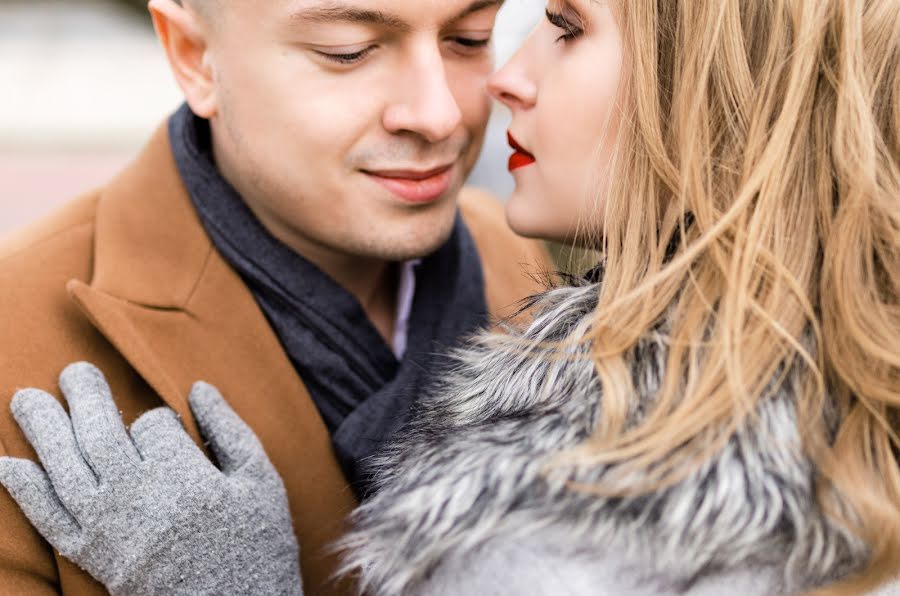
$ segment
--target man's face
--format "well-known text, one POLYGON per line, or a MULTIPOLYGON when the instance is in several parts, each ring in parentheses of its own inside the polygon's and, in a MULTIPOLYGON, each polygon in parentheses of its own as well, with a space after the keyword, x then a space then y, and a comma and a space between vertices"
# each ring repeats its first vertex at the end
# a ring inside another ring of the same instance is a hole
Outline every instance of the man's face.
POLYGON ((445 242, 453 226, 456 198, 479 153, 490 108, 484 85, 492 69, 491 34, 500 2, 487 0, 238 0, 217 3, 223 8, 209 23, 207 59, 214 75, 215 107, 211 116, 215 153, 220 169, 272 233, 298 250, 401 261, 428 254, 445 242))

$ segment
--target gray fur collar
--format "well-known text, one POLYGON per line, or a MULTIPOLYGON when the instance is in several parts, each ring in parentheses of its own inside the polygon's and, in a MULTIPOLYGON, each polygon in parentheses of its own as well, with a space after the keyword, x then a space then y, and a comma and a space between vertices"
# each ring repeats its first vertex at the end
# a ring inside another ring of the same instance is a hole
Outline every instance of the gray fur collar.
MULTIPOLYGON (((568 480, 587 483, 601 481, 608 470, 601 466, 545 472, 545 461, 563 449, 577 445, 592 433, 603 398, 589 358, 543 358, 484 332, 456 356, 456 365, 420 404, 414 421, 378 461, 380 491, 354 514, 355 529, 341 545, 348 550, 347 567, 360 573, 365 591, 376 594, 416 594, 443 563, 484 546, 499 535, 512 535, 526 543, 557 535, 566 555, 600 559, 612 550, 630 565, 638 581, 675 593, 685 592, 714 575, 757 568, 769 570, 778 581, 770 590, 788 592, 813 587, 846 574, 866 561, 866 548, 848 532, 826 520, 815 504, 814 469, 801 452, 792 398, 791 377, 760 405, 758 418, 738 431, 718 457, 673 488, 640 498, 611 499, 577 493, 567 488, 568 480)), ((597 303, 597 285, 553 289, 537 299, 536 318, 523 337, 533 342, 580 336, 597 303)), ((633 369, 641 391, 634 403, 636 416, 658 390, 666 350, 660 336, 646 338, 635 351, 633 369)))

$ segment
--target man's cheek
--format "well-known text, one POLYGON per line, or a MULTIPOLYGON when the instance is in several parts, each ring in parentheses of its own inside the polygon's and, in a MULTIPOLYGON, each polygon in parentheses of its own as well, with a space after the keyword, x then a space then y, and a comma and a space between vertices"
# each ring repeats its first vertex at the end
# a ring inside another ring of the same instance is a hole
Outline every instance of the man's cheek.
POLYGON ((492 66, 489 62, 479 63, 448 64, 446 70, 446 75, 449 85, 455 92, 488 97, 486 86, 487 81, 493 70, 492 66))
POLYGON ((454 95, 461 111, 464 119, 469 126, 477 126, 485 124, 490 116, 491 108, 491 102, 485 91, 484 80, 474 81, 466 85, 459 85, 455 88, 454 95))

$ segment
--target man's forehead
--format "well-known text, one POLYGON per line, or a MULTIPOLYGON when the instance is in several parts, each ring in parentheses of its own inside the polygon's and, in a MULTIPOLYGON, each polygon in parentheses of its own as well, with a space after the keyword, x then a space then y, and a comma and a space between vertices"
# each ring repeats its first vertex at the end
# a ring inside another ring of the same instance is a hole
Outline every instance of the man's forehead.
POLYGON ((322 22, 346 21, 402 29, 411 29, 414 23, 422 20, 422 15, 428 15, 430 20, 445 23, 450 23, 479 12, 498 8, 503 5, 504 0, 290 0, 285 2, 286 15, 290 20, 322 22))

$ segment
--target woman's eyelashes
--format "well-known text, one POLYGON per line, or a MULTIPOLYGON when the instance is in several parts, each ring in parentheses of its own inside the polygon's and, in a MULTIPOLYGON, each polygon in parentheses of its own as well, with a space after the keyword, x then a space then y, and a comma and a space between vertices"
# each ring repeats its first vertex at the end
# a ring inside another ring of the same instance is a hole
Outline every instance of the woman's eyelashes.
POLYGON ((556 41, 569 41, 579 38, 584 32, 583 27, 573 22, 574 20, 560 13, 551 12, 548 8, 546 12, 546 18, 552 25, 564 31, 563 35, 559 37, 556 41))

